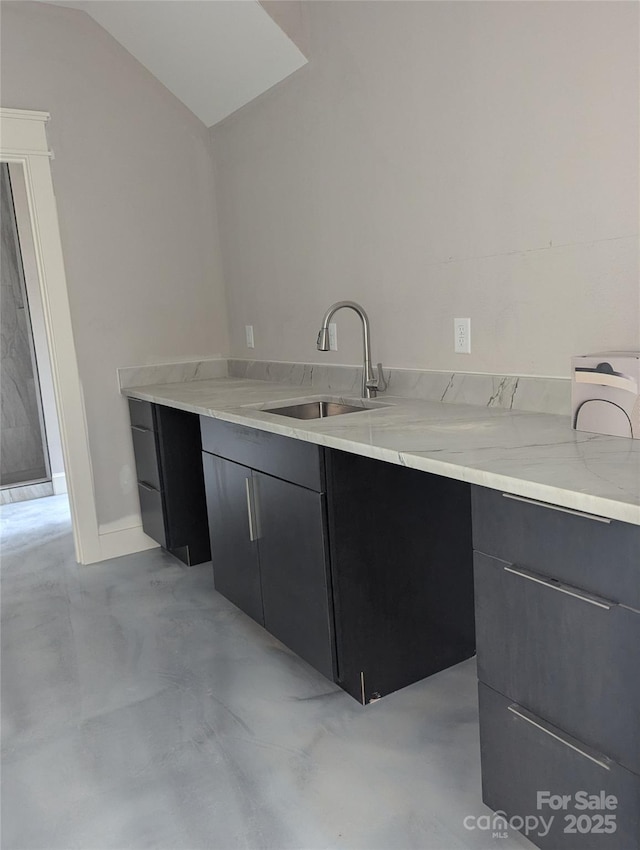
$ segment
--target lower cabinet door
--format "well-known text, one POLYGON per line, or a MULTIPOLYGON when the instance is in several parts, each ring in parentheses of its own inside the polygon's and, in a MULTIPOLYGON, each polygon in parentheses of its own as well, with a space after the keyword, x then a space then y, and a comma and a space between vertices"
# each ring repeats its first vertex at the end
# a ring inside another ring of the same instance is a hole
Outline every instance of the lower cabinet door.
POLYGON ((333 615, 328 572, 328 558, 325 546, 325 516, 324 495, 264 474, 254 473, 256 521, 258 531, 265 629, 331 680, 335 680, 334 659, 333 615))
POLYGON ((260 624, 264 625, 257 543, 252 493, 252 471, 246 467, 205 452, 203 458, 206 496, 215 589, 260 624))
MULTIPOLYGON (((481 683, 479 690, 483 801, 497 813, 483 819, 482 823, 489 831, 486 835, 488 841, 493 833, 521 831, 538 847, 556 850, 640 850, 640 777, 514 702, 481 683)), ((476 830, 481 827, 480 818, 472 818, 464 824, 476 830)))

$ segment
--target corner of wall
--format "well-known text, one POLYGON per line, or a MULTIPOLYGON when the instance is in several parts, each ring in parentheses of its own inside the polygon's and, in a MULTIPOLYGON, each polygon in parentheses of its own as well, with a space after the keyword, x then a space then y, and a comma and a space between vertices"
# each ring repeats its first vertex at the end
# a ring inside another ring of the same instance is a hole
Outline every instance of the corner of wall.
POLYGON ((260 4, 267 13, 299 49, 305 57, 309 59, 310 49, 310 34, 308 13, 305 2, 301 0, 259 0, 260 4))

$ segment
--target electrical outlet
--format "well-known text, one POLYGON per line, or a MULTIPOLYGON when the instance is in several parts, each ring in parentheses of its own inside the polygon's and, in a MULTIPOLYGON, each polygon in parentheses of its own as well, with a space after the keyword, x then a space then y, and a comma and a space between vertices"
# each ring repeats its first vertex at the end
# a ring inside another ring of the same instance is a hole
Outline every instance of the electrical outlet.
POLYGON ((251 349, 255 348, 254 339, 254 332, 253 325, 245 325, 246 339, 246 343, 247 347, 251 349))
POLYGON ((338 350, 337 333, 337 327, 336 323, 329 323, 329 348, 334 351, 338 350))
POLYGON ((465 353, 469 354, 471 350, 470 329, 470 318, 454 318, 454 351, 457 353, 465 353))

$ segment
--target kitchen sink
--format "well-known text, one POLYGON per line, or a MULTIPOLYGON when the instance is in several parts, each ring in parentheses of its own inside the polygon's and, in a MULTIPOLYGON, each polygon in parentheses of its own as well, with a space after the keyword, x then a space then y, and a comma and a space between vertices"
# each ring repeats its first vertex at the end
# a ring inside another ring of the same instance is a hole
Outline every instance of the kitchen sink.
POLYGON ((339 415, 357 412, 363 412, 371 408, 363 406, 356 406, 349 404, 339 402, 325 401, 320 400, 295 404, 277 408, 271 408, 264 411, 269 413, 281 415, 304 420, 324 418, 339 415))

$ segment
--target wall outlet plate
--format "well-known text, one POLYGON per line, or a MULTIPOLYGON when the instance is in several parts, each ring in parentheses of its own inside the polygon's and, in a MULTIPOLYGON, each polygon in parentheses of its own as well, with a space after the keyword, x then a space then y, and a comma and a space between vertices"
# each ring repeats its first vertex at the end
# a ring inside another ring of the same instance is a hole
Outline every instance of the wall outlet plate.
POLYGON ((253 325, 245 325, 246 340, 246 344, 248 348, 252 349, 255 347, 254 340, 254 334, 253 325))
POLYGON ((471 350, 470 337, 470 318, 454 318, 454 351, 457 353, 464 353, 469 354, 471 350))

